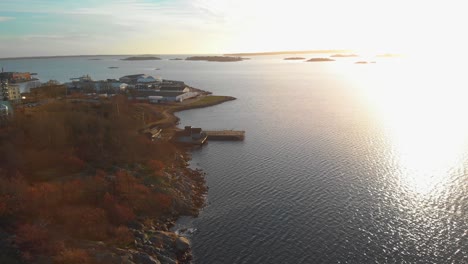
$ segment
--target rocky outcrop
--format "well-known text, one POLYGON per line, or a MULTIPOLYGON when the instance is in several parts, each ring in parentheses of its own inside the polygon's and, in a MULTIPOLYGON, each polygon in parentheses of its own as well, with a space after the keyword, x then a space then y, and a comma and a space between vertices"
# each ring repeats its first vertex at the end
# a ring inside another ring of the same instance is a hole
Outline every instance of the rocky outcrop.
POLYGON ((301 57, 286 57, 288 58, 284 58, 284 60, 305 60, 305 58, 301 57))
POLYGON ((133 56, 135 57, 130 57, 122 59, 122 60, 131 61, 148 60, 161 60, 161 58, 152 56, 133 56))
POLYGON ((134 262, 142 264, 161 264, 161 262, 157 259, 145 253, 138 252, 138 253, 133 254, 133 258, 134 262))
POLYGON ((309 62, 322 62, 335 61, 334 59, 326 58, 312 58, 306 61, 309 62))
POLYGON ((191 245, 188 239, 184 237, 178 237, 175 242, 175 246, 178 252, 185 252, 189 250, 191 245))
POLYGON ((220 56, 195 56, 191 57, 187 57, 186 60, 197 61, 202 61, 221 62, 232 62, 241 61, 247 59, 247 58, 238 57, 220 56))

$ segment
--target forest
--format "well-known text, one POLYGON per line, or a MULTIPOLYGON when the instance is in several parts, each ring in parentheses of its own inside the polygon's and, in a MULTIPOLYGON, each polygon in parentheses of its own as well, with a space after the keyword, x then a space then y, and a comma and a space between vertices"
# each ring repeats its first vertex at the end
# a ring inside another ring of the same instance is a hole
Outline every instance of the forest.
MULTIPOLYGON (((111 246, 127 248, 133 247, 134 237, 128 226, 135 222, 158 222, 179 213, 176 186, 172 177, 177 168, 185 167, 185 162, 177 148, 167 140, 154 142, 137 131, 142 124, 138 107, 123 96, 117 96, 111 99, 94 102, 83 100, 57 100, 33 109, 18 109, 8 124, 0 129, 0 234, 15 234, 10 236, 12 245, 19 250, 21 259, 26 262, 63 263, 95 263, 84 245, 94 241, 99 241, 111 246)), ((0 262, 6 262, 15 258, 14 253, 0 257, 0 262)))

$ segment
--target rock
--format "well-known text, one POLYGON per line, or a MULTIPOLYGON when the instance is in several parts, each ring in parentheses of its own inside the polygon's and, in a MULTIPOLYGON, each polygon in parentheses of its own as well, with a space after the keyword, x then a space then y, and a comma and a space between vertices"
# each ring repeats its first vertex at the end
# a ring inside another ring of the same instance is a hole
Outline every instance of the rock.
POLYGON ((97 252, 95 255, 95 257, 99 264, 100 263, 121 263, 121 257, 111 252, 106 252, 97 252))
POLYGON ((121 259, 119 263, 124 264, 134 264, 136 263, 132 261, 132 256, 130 255, 124 255, 126 256, 121 256, 120 259, 121 259))
POLYGON ((137 231, 132 232, 134 233, 134 237, 143 241, 147 240, 147 236, 141 231, 135 230, 137 231))
POLYGON ((128 224, 128 228, 138 230, 142 230, 144 229, 144 225, 136 221, 133 221, 128 224))
POLYGON ((176 264, 177 262, 176 260, 164 255, 158 255, 158 259, 160 260, 161 264, 176 264))
POLYGON ((157 259, 147 254, 138 252, 140 253, 135 253, 133 256, 133 260, 135 263, 142 264, 161 264, 161 262, 157 259))
POLYGON ((153 245, 158 246, 169 245, 173 245, 175 242, 175 236, 173 233, 161 231, 155 231, 157 232, 153 232, 153 234, 149 239, 150 243, 151 241, 153 245))
POLYGON ((211 61, 220 62, 233 62, 240 61, 248 59, 248 58, 237 57, 221 56, 195 56, 191 57, 188 57, 184 60, 197 61, 208 61, 213 62, 211 61))
POLYGON ((190 243, 188 239, 184 237, 178 237, 176 240, 175 244, 176 248, 179 252, 184 252, 189 250, 190 248, 190 243))
POLYGON ((326 58, 312 58, 306 61, 307 62, 322 62, 335 61, 334 59, 326 58))

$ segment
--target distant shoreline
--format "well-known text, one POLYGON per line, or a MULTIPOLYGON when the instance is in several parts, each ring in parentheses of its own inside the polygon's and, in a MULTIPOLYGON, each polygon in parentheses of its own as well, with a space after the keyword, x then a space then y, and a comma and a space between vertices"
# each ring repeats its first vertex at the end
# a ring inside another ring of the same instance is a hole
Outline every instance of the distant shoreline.
POLYGON ((93 57, 101 57, 130 56, 153 56, 157 55, 164 56, 176 56, 180 55, 197 56, 248 56, 271 55, 294 54, 306 54, 329 53, 348 53, 352 50, 342 50, 312 50, 290 51, 285 51, 263 52, 241 53, 228 53, 224 54, 216 53, 186 53, 188 54, 180 53, 176 53, 166 54, 162 53, 152 54, 94 54, 72 55, 59 55, 39 56, 11 57, 1 57, 0 60, 10 60, 33 59, 43 59, 66 58, 93 57))
POLYGON ((277 55, 298 54, 311 54, 332 53, 348 53, 352 51, 350 50, 303 50, 301 51, 282 51, 266 52, 262 52, 242 53, 228 53, 223 55, 228 56, 256 56, 273 55, 277 55))

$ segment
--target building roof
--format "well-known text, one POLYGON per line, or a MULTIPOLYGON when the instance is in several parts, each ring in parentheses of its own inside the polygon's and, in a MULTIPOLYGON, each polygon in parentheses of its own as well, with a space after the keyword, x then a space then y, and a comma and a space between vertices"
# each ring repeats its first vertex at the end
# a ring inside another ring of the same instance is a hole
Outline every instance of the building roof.
POLYGON ((168 92, 151 90, 147 90, 145 91, 137 91, 135 95, 138 97, 158 96, 167 97, 176 97, 185 93, 181 92, 168 92))
POLYGON ((185 85, 177 84, 164 84, 160 86, 160 91, 183 91, 186 87, 185 85))
POLYGON ((145 75, 146 74, 134 74, 132 75, 127 75, 120 78, 138 78, 145 75))

